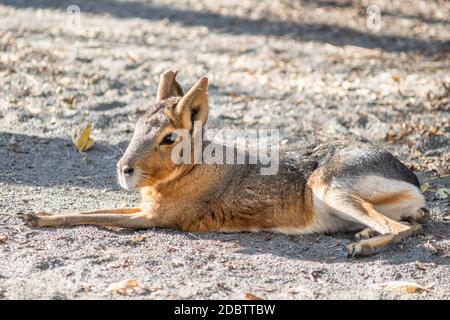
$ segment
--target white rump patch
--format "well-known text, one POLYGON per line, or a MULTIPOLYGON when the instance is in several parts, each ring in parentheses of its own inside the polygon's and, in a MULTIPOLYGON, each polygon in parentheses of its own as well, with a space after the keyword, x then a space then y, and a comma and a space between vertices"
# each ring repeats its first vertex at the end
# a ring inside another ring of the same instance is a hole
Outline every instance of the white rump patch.
POLYGON ((394 203, 375 206, 376 210, 395 220, 399 220, 403 217, 414 214, 418 210, 426 206, 425 199, 418 188, 414 185, 404 181, 372 175, 368 175, 360 178, 356 182, 342 181, 333 181, 333 187, 338 187, 342 190, 347 190, 351 193, 355 194, 369 201, 369 203, 371 198, 376 199, 387 197, 394 194, 403 193, 408 195, 407 200, 394 203))

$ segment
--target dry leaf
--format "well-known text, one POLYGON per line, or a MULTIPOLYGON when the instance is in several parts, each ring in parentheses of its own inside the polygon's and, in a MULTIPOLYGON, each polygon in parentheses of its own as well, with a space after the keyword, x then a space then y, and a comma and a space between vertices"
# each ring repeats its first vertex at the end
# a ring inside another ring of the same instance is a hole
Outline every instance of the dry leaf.
POLYGON ((419 261, 416 261, 415 264, 417 268, 424 271, 428 271, 429 270, 429 266, 419 261))
POLYGON ((437 194, 435 194, 438 199, 447 199, 450 194, 450 189, 448 188, 439 188, 436 193, 437 194))
POLYGON ((429 183, 427 182, 423 184, 422 184, 420 188, 423 193, 427 191, 430 187, 429 183))
POLYGON ((145 237, 143 236, 138 236, 132 239, 132 243, 135 244, 139 243, 145 240, 145 237))
POLYGON ((444 216, 444 220, 450 221, 450 215, 445 217, 444 216))
POLYGON ((138 61, 138 57, 134 52, 130 51, 127 54, 129 61, 135 63, 138 61))
POLYGON ((76 178, 80 180, 92 180, 93 176, 77 176, 76 178))
POLYGON ((0 244, 5 243, 8 238, 8 237, 4 235, 0 235, 0 244))
POLYGON ((401 79, 401 77, 397 75, 393 76, 392 77, 392 81, 393 79, 396 83, 400 83, 401 79))
POLYGON ((107 291, 118 294, 123 295, 127 295, 131 292, 129 291, 142 290, 140 291, 145 290, 136 279, 129 279, 124 281, 113 284, 108 287, 107 291))
POLYGON ((63 98, 63 102, 64 102, 69 105, 71 106, 75 105, 76 101, 76 97, 72 96, 71 97, 67 97, 63 98))
POLYGON ((74 135, 73 140, 75 146, 79 152, 84 152, 88 150, 93 146, 94 142, 94 140, 90 137, 91 127, 92 129, 92 124, 88 123, 84 129, 82 130, 81 131, 79 127, 74 135))
POLYGON ((441 257, 447 258, 450 257, 450 250, 448 250, 444 251, 441 255, 441 257))
POLYGON ((130 266, 130 262, 128 258, 125 258, 122 264, 123 269, 124 268, 128 268, 130 266))
POLYGON ((381 284, 381 286, 389 290, 396 291, 402 293, 414 293, 429 292, 432 290, 429 288, 427 288, 420 285, 416 283, 399 281, 391 281, 393 282, 389 282, 381 284))
POLYGON ((248 300, 263 300, 263 299, 250 293, 246 293, 245 295, 245 299, 248 300))
POLYGON ((290 288, 286 291, 292 295, 297 295, 302 293, 306 295, 310 298, 313 299, 315 298, 314 293, 309 290, 306 289, 301 287, 293 287, 295 288, 290 288))
POLYGON ((439 255, 441 250, 437 247, 435 243, 429 240, 428 239, 427 243, 423 244, 422 246, 428 250, 430 250, 433 254, 438 255, 439 255))

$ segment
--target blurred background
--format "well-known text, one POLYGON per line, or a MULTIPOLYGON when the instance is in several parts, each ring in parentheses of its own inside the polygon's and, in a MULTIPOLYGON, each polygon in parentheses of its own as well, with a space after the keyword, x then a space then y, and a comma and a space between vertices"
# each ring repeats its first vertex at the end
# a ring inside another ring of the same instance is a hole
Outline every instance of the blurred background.
POLYGON ((359 1, 351 0, 321 1, 297 0, 257 1, 251 0, 227 1, 126 1, 108 0, 86 1, 53 1, 1 0, 0 5, 1 84, 0 121, 2 127, 45 136, 64 136, 83 120, 94 123, 94 135, 114 145, 129 136, 136 119, 153 100, 159 74, 166 69, 180 69, 179 79, 186 90, 200 76, 209 76, 211 106, 210 127, 264 127, 279 128, 285 141, 314 141, 355 135, 374 142, 395 144, 399 141, 398 151, 411 160, 428 155, 415 164, 420 168, 448 174, 448 157, 441 158, 443 147, 448 147, 450 21, 449 17, 450 5, 449 1, 359 1))
MULTIPOLYGON (((3 199, 0 203, 1 211, 77 210, 121 205, 138 201, 138 195, 119 191, 115 175, 115 165, 131 136, 136 121, 154 101, 159 73, 169 69, 178 69, 180 82, 186 91, 200 76, 209 76, 210 117, 208 126, 212 128, 279 128, 283 145, 347 138, 364 140, 386 147, 416 171, 427 187, 423 190, 432 205, 434 218, 442 218, 450 208, 442 188, 449 188, 450 132, 450 0, 404 0, 400 1, 370 0, 214 0, 154 0, 95 0, 90 1, 62 0, 0 0, 0 189, 3 199), (78 152, 72 141, 72 133, 88 124, 92 123, 94 146, 85 153, 78 152)), ((22 225, 16 217, 1 216, 4 225, 22 225)), ((29 235, 36 241, 44 241, 45 237, 29 235)), ((3 227, 5 235, 16 231, 3 227)))

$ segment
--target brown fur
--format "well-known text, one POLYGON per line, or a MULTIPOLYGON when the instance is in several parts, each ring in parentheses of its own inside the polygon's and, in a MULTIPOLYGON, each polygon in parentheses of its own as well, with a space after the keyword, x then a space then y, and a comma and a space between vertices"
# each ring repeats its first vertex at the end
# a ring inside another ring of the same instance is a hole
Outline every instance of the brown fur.
POLYGON ((376 206, 377 205, 383 205, 390 204, 398 202, 408 201, 411 197, 411 195, 407 192, 397 192, 399 193, 394 193, 381 197, 369 199, 365 199, 366 201, 370 201, 371 204, 376 206))
MULTIPOLYGON (((138 122, 132 141, 118 164, 118 174, 121 185, 127 189, 140 189, 142 201, 139 208, 97 210, 78 214, 52 215, 27 215, 28 223, 37 227, 88 224, 123 228, 142 229, 155 227, 172 228, 193 232, 216 231, 254 231, 265 230, 289 233, 330 232, 368 227, 360 236, 365 238, 379 232, 379 236, 349 245, 348 250, 350 255, 367 255, 392 242, 398 241, 420 230, 416 225, 410 226, 399 222, 401 216, 391 212, 381 213, 376 208, 381 205, 402 208, 405 203, 413 203, 402 215, 419 219, 423 214, 417 213, 424 202, 417 190, 417 178, 393 156, 375 147, 355 142, 335 142, 296 148, 281 155, 279 171, 273 177, 259 174, 260 164, 174 164, 170 157, 172 150, 180 141, 179 136, 175 142, 166 140, 175 129, 188 129, 195 138, 202 133, 193 125, 193 121, 200 121, 203 126, 208 116, 207 78, 202 78, 185 94, 175 79, 176 72, 169 71, 162 74, 157 93, 157 101, 138 122), (401 191, 380 191, 379 183, 387 183, 392 187, 401 186, 401 191), (353 190, 358 181, 364 181, 364 190, 353 190)), ((209 142, 202 142, 202 148, 208 147, 209 142)), ((191 160, 196 160, 192 153, 191 160)))

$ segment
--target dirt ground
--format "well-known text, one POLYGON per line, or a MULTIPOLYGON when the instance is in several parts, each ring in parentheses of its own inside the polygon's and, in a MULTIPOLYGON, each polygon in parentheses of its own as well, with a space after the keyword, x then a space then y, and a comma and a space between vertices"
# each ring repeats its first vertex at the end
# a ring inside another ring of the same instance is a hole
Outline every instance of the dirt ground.
POLYGON ((450 2, 434 0, 412 1, 342 1, 166 0, 148 1, 132 0, 60 1, 0 0, 0 299, 180 298, 185 299, 244 298, 247 292, 268 299, 450 299, 450 255, 449 200, 442 188, 450 188, 450 2), (56 213, 136 204, 140 196, 120 189, 115 176, 115 165, 130 138, 136 121, 153 101, 159 74, 169 68, 180 70, 179 78, 185 89, 203 74, 210 78, 210 128, 276 128, 281 131, 282 143, 323 141, 349 137, 365 140, 386 147, 416 171, 423 185, 433 220, 425 226, 423 234, 405 240, 372 257, 355 259, 346 257, 345 246, 352 241, 353 234, 290 236, 270 233, 194 234, 159 229, 136 232, 87 226, 61 229, 31 229, 22 223, 21 217, 24 213, 44 210, 56 213), (83 155, 74 148, 71 137, 74 130, 88 122, 93 123, 94 147, 83 155), (404 293, 384 285, 393 281, 405 281, 419 284, 427 289, 421 292, 404 293), (131 279, 137 280, 141 287, 125 292, 114 290, 115 284, 131 279), (382 18, 373 15, 378 7, 382 18))

